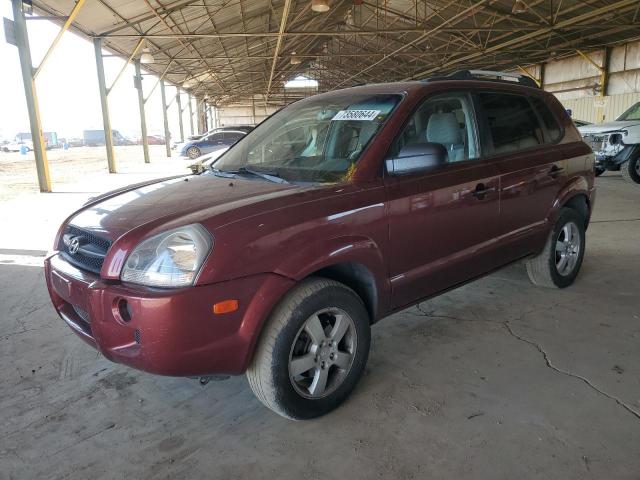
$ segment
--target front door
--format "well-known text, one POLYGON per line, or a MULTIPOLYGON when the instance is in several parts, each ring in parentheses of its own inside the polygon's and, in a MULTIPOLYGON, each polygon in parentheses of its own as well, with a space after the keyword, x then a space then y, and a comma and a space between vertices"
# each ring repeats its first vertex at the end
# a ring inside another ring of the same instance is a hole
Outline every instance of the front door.
POLYGON ((498 233, 499 203, 499 172, 494 162, 482 160, 478 148, 477 131, 472 101, 466 93, 447 93, 430 97, 419 107, 392 146, 389 157, 399 156, 405 146, 420 143, 440 143, 448 151, 448 161, 423 172, 406 175, 386 175, 387 201, 390 242, 389 268, 393 308, 399 308, 475 277, 499 265, 494 255, 493 240, 498 233))

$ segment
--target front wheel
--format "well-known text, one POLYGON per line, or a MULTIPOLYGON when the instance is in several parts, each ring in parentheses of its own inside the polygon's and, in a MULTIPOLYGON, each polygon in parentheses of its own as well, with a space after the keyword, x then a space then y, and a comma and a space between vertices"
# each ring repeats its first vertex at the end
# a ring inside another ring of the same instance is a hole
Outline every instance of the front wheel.
POLYGON ((321 278, 309 278, 289 292, 274 311, 264 328, 253 359, 247 371, 247 377, 251 388, 258 399, 271 410, 287 418, 298 420, 314 418, 326 414, 341 404, 355 387, 363 372, 367 361, 370 343, 369 315, 361 299, 353 290, 338 282, 321 278))
POLYGON ((628 181, 633 183, 640 184, 640 156, 629 160, 625 163, 621 165, 621 172, 624 179, 628 181))
POLYGON ((194 146, 187 148, 187 156, 191 159, 195 159, 201 156, 201 152, 199 148, 194 146))
POLYGON ((573 283, 579 272, 585 251, 585 218, 575 210, 566 207, 561 209, 560 214, 541 253, 535 257, 528 259, 525 263, 529 278, 535 285, 553 288, 565 288, 573 283))

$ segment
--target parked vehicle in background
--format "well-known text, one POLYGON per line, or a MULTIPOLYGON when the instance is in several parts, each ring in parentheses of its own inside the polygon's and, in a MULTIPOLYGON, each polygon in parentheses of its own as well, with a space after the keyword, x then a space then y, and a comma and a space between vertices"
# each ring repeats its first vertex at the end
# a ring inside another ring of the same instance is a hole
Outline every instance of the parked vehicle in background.
MULTIPOLYGON (((105 146, 105 135, 104 130, 83 130, 83 144, 86 146, 105 146)), ((134 145, 134 142, 129 139, 125 137, 117 130, 112 130, 112 138, 114 146, 130 145, 134 145)))
POLYGON ((165 140, 163 136, 159 135, 151 135, 147 137, 147 141, 149 145, 163 145, 165 144, 165 140))
POLYGON ((201 174, 150 181, 95 197, 61 224, 52 253, 45 261, 45 276, 54 307, 71 329, 108 359, 157 374, 187 376, 246 373, 252 390, 264 405, 287 418, 304 419, 320 416, 337 407, 349 396, 365 370, 370 347, 370 326, 386 316, 520 260, 534 285, 564 289, 576 280, 585 251, 585 233, 595 201, 594 155, 556 98, 525 77, 508 74, 463 71, 451 76, 421 81, 361 86, 317 95, 293 103, 263 122, 201 174))
POLYGON ((197 140, 192 140, 179 145, 177 149, 180 155, 194 160, 204 154, 230 147, 237 142, 247 134, 245 131, 224 129, 201 137, 197 140))
POLYGON ((238 126, 217 127, 206 132, 207 133, 196 135, 192 135, 188 136, 186 142, 179 142, 177 141, 172 144, 172 149, 177 149, 179 150, 178 146, 182 145, 191 141, 196 141, 202 139, 215 133, 221 132, 227 130, 236 131, 240 131, 248 133, 256 127, 245 125, 241 125, 238 126))
POLYGON ((585 142, 589 144, 596 155, 595 174, 600 175, 605 171, 621 171, 623 177, 630 182, 640 184, 640 101, 627 110, 614 121, 583 126, 579 128, 585 142))
POLYGON ((24 147, 28 153, 33 150, 33 144, 30 139, 18 142, 16 141, 4 144, 1 148, 5 152, 20 152, 24 147))
MULTIPOLYGON (((45 149, 59 148, 60 144, 57 133, 55 132, 43 132, 43 136, 45 141, 45 149)), ((30 132, 22 132, 15 135, 15 144, 21 144, 27 141, 32 147, 33 143, 32 140, 32 136, 30 132)))
POLYGON ((84 144, 84 140, 81 138, 69 138, 67 141, 68 145, 71 147, 82 147, 84 144))

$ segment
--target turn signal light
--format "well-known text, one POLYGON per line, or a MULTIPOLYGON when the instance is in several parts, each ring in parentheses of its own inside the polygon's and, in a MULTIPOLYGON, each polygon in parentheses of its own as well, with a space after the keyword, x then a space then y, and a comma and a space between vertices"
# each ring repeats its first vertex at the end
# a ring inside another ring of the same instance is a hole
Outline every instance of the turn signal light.
POLYGON ((229 313, 237 310, 239 305, 237 300, 225 300, 217 303, 213 305, 213 314, 220 314, 229 313))

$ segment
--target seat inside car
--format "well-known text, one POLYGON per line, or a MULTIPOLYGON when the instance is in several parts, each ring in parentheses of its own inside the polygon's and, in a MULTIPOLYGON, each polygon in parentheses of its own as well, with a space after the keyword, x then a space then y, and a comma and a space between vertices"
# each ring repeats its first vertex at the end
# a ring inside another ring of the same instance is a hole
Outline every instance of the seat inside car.
POLYGON ((441 144, 446 148, 450 163, 464 159, 464 142, 459 123, 455 114, 448 112, 446 113, 433 113, 429 118, 426 131, 426 138, 428 142, 441 144))

